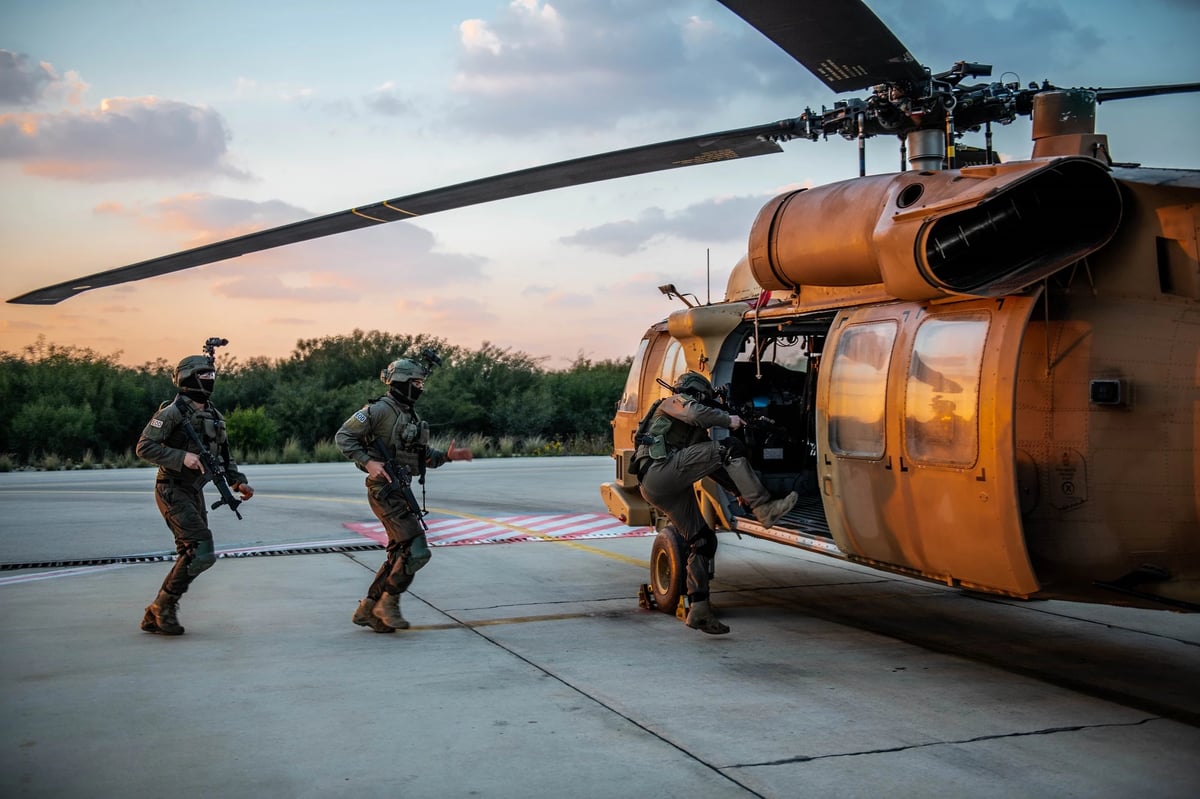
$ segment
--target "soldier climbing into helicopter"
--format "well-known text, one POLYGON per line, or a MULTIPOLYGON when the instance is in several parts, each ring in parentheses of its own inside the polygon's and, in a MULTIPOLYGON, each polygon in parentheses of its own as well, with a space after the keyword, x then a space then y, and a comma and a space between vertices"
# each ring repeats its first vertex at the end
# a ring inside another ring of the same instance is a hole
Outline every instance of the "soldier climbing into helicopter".
POLYGON ((748 460, 745 444, 733 436, 714 441, 707 430, 714 427, 736 430, 744 425, 744 419, 713 403, 716 394, 710 381, 699 372, 689 371, 680 376, 672 388, 673 394, 655 403, 639 425, 632 467, 639 478, 641 493, 645 500, 667 515, 688 544, 686 588, 688 609, 685 624, 708 634, 727 634, 730 628, 718 620, 710 605, 709 582, 717 546, 717 535, 703 520, 692 484, 708 475, 736 491, 763 527, 770 528, 797 504, 798 496, 794 490, 782 498, 772 499, 748 460))

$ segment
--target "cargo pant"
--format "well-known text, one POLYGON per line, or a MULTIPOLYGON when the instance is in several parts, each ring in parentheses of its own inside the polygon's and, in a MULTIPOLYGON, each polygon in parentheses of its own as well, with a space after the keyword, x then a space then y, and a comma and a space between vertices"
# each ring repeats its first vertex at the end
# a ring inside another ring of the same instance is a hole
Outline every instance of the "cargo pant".
POLYGON ((156 504, 175 540, 177 558, 173 567, 162 584, 161 590, 176 596, 183 595, 198 575, 215 563, 214 538, 207 521, 207 508, 201 487, 181 481, 158 479, 155 486, 156 504))
POLYGON ((423 528, 415 514, 411 512, 401 493, 396 490, 386 497, 380 498, 383 484, 367 480, 368 504, 387 532, 386 559, 377 572, 366 597, 377 602, 384 592, 397 596, 405 591, 411 585, 416 571, 428 561, 428 557, 413 557, 414 546, 424 553, 428 553, 423 528))

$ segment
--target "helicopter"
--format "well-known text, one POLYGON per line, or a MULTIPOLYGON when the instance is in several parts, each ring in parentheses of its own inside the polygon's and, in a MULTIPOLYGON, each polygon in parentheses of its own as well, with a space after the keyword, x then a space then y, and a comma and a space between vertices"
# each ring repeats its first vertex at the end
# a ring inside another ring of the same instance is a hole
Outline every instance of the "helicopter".
POLYGON ((667 283, 659 291, 685 304, 642 336, 613 421, 614 480, 599 487, 608 512, 630 526, 655 526, 648 590, 658 608, 674 613, 683 582, 683 544, 665 519, 642 499, 630 465, 637 422, 684 370, 699 371, 726 388, 727 403, 754 421, 742 434, 767 487, 800 494, 796 510, 768 530, 757 524, 721 486, 707 480, 696 486, 697 499, 711 527, 769 540, 876 568, 988 594, 1191 610, 1200 609, 1200 383, 1200 284, 1196 232, 1200 225, 1200 173, 1114 162, 1105 136, 1094 131, 1097 103, 1200 89, 1200 83, 1096 89, 990 81, 991 65, 962 61, 939 73, 921 64, 862 0, 807 4, 752 0, 719 0, 836 93, 870 92, 791 118, 550 164, 385 200, 152 259, 31 291, 8 302, 52 305, 89 290, 140 280, 279 246, 495 200, 644 173, 778 153, 786 142, 836 137, 859 142, 859 177, 777 196, 760 210, 721 301, 701 303, 667 283), (1032 156, 1003 162, 992 149, 992 128, 1022 117, 1032 119, 1032 156), (892 136, 901 144, 901 172, 866 176, 865 143, 892 136), (965 133, 985 136, 982 148, 961 145, 965 133))

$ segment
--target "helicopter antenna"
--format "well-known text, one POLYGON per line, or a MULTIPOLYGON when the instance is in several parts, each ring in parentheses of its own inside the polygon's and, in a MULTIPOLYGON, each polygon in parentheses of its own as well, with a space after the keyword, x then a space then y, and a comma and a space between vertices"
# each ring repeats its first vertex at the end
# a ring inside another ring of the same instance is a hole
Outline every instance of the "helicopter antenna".
POLYGON ((706 248, 706 278, 707 290, 706 305, 711 305, 711 248, 706 248))

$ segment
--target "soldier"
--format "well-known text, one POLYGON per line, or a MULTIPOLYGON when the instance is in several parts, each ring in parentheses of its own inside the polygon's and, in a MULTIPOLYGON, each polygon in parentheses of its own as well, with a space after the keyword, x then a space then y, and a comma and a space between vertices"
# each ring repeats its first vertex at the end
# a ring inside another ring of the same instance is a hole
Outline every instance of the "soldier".
POLYGON ((727 634, 730 629, 714 616, 709 599, 709 577, 717 546, 716 533, 703 521, 692 485, 710 475, 739 494, 762 525, 770 528, 795 505, 799 496, 794 492, 773 501, 748 461, 744 442, 730 436, 713 442, 707 430, 712 426, 736 430, 744 424, 742 419, 713 404, 715 393, 709 379, 691 370, 682 375, 671 389, 676 393, 656 403, 640 425, 634 465, 643 498, 667 515, 688 544, 687 579, 688 612, 684 623, 709 634, 727 634))
MULTIPOLYGON (((413 406, 422 393, 429 370, 411 359, 398 359, 381 371, 380 380, 389 387, 387 394, 372 400, 346 420, 336 434, 335 441, 340 450, 367 474, 366 482, 368 502, 387 532, 386 558, 351 618, 355 624, 368 627, 378 633, 390 633, 410 626, 400 613, 399 597, 412 583, 415 573, 431 559, 431 553, 415 508, 411 508, 402 491, 388 491, 387 487, 392 481, 385 468, 386 454, 376 443, 380 438, 391 452, 396 466, 407 466, 410 472, 423 478, 426 468, 437 468, 452 460, 473 460, 470 449, 455 447, 453 440, 445 453, 429 445, 429 425, 419 418, 413 406)), ((432 351, 425 351, 426 363, 431 366, 440 362, 432 351)))
POLYGON ((195 355, 183 358, 174 371, 173 381, 180 393, 171 401, 163 404, 142 432, 136 447, 137 456, 159 466, 155 489, 157 506, 174 537, 178 556, 153 603, 146 608, 140 628, 146 632, 167 635, 183 635, 184 629, 177 619, 178 601, 198 575, 213 565, 216 559, 213 535, 208 525, 203 486, 210 478, 198 453, 199 448, 186 433, 183 422, 188 421, 204 445, 223 467, 231 489, 240 493, 244 501, 255 494, 229 453, 224 418, 209 400, 215 383, 216 372, 211 356, 195 355))

